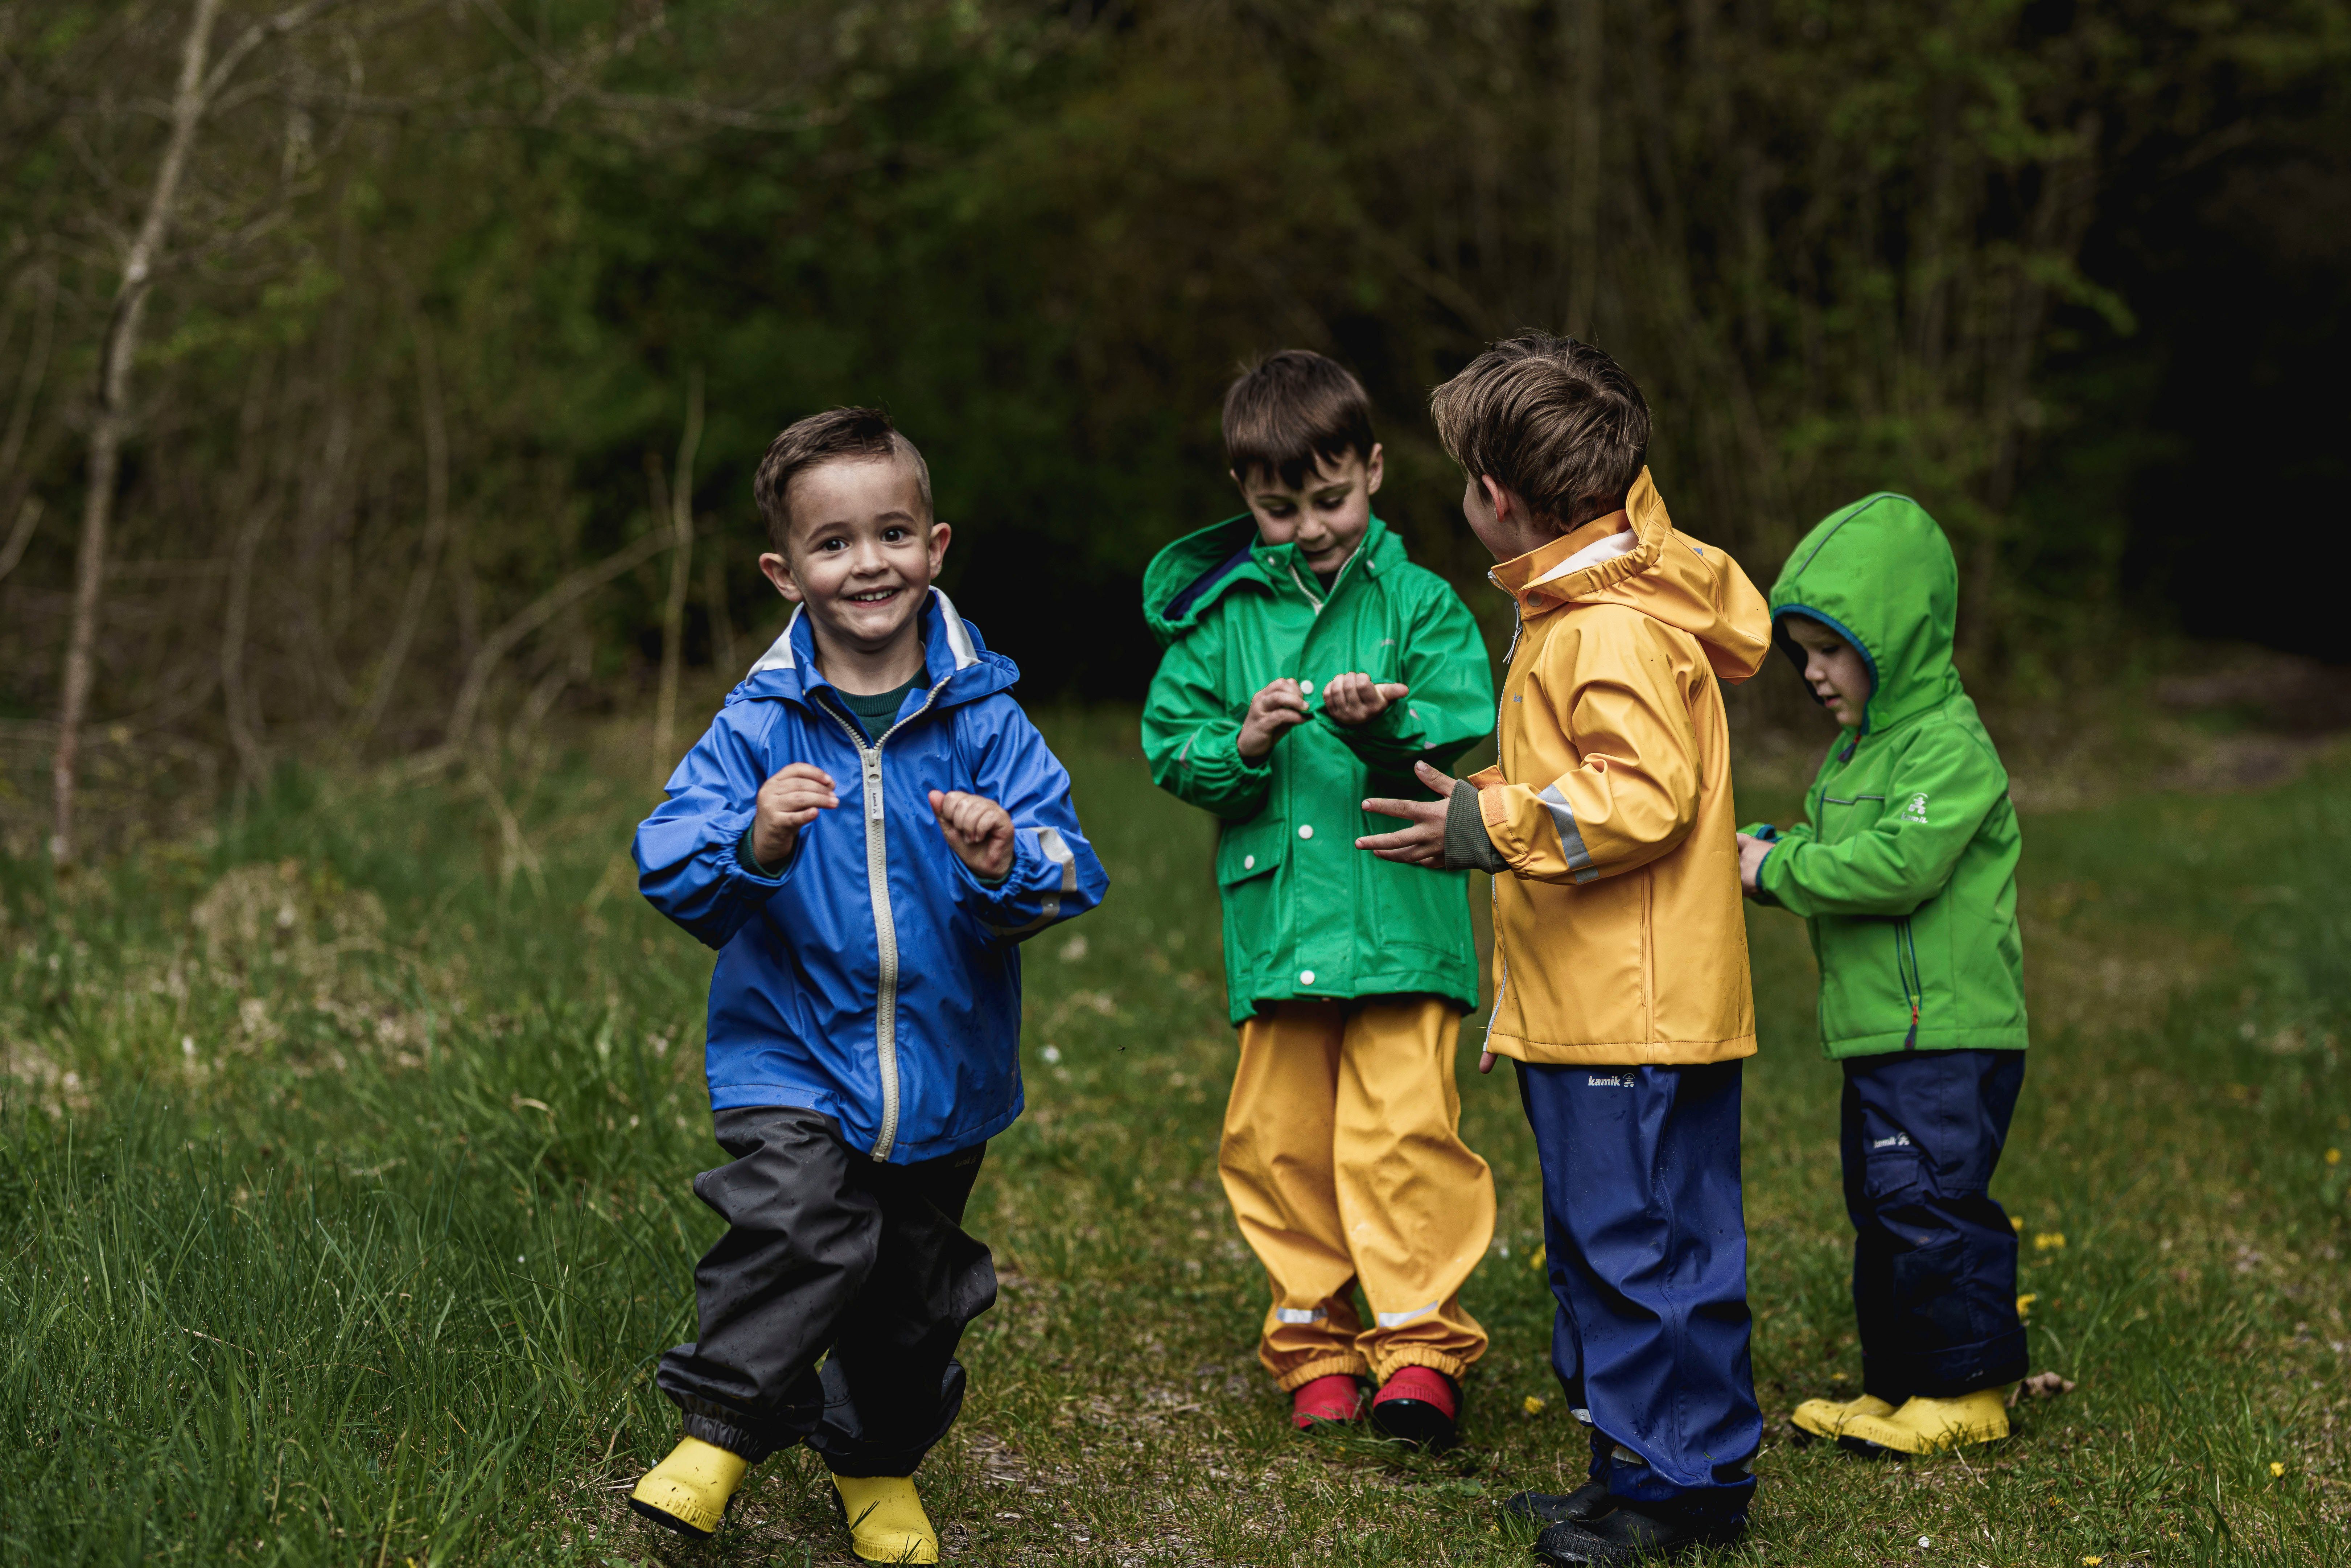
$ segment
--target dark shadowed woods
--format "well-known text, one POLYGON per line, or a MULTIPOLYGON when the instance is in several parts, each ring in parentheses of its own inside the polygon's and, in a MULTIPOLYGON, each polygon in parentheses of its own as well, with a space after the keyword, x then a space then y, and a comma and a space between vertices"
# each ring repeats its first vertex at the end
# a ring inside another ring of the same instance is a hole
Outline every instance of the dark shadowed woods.
POLYGON ((2256 532, 2272 561, 2321 546, 2339 501, 2346 402, 2334 378, 2351 241, 2350 14, 2339 1, 1904 4, 1157 0, 1142 4, 829 0, 778 5, 307 0, 276 10, 236 0, 9 0, 0 14, 0 834, 9 853, 84 857, 188 825, 291 762, 465 769, 566 714, 657 707, 656 748, 683 747, 699 716, 661 703, 684 671, 741 669, 779 621, 758 575, 748 469, 782 423, 841 400, 886 404, 927 451, 958 540, 947 584, 1043 696, 1132 697, 1150 667, 1134 584, 1158 543, 1231 510, 1216 432, 1217 394, 1238 360, 1290 343, 1339 354, 1375 390, 1395 477, 1381 504, 1420 555, 1468 585, 1481 572, 1422 409, 1426 389, 1491 336, 1532 324, 1588 335, 1632 367, 1660 413, 1653 462, 1678 521, 1768 575, 1810 519, 1868 488, 1907 490, 1944 521, 1962 555, 1970 676, 2023 699, 2129 677, 2177 630, 2325 653, 2314 573, 2213 573, 2215 538, 2256 532))

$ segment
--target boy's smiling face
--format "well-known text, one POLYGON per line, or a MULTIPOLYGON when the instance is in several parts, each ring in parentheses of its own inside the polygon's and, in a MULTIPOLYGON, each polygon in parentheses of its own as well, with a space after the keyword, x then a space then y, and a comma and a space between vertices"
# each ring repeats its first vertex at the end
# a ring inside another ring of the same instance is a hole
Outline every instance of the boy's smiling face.
POLYGON ((1383 450, 1375 442, 1367 456, 1352 449, 1335 465, 1321 458, 1301 486, 1291 487, 1275 472, 1257 467, 1233 476, 1266 543, 1276 546, 1294 542, 1311 571, 1335 573, 1359 548, 1371 521, 1371 498, 1379 489, 1383 476, 1383 450))
POLYGON ((792 476, 788 490, 790 522, 786 552, 762 554, 759 566, 783 597, 805 607, 826 678, 851 690, 887 690, 921 672, 920 614, 952 535, 947 525, 932 520, 911 465, 895 457, 835 460, 820 464, 792 476), (906 671, 880 687, 862 685, 860 678, 885 678, 903 666, 906 671))
POLYGON ((1823 707, 1844 727, 1856 729, 1862 723, 1874 685, 1867 662, 1860 651, 1827 625, 1804 616, 1789 615, 1786 622, 1789 635, 1806 653, 1804 678, 1823 707))

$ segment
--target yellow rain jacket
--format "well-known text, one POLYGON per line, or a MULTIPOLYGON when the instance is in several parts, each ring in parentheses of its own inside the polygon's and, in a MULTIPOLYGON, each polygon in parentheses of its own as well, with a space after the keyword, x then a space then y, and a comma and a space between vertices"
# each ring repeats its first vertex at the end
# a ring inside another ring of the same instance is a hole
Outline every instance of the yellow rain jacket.
POLYGON ((1745 1057, 1757 1050, 1729 768, 1727 718, 1717 679, 1743 681, 1755 673, 1771 644, 1767 601, 1728 554, 1677 531, 1646 468, 1628 496, 1626 508, 1495 569, 1490 579, 1517 600, 1520 622, 1499 702, 1499 764, 1472 777, 1483 825, 1508 873, 1494 877, 1496 1001, 1486 1049, 1540 1064, 1697 1064, 1745 1057))

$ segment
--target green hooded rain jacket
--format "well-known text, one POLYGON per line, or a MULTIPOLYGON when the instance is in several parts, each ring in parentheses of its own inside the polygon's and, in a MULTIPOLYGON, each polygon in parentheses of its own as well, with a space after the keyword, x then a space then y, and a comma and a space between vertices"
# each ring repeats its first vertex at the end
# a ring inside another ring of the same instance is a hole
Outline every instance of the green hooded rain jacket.
POLYGON ((1165 650, 1143 714, 1142 740, 1156 784, 1220 820, 1215 870, 1223 902, 1228 1002, 1236 1024, 1273 999, 1433 993, 1474 1009, 1479 972, 1467 905, 1467 876, 1388 862, 1353 848, 1354 838, 1397 825, 1362 811, 1365 797, 1430 798, 1410 771, 1416 759, 1442 768, 1492 728, 1496 705, 1488 654, 1468 609, 1440 577, 1410 562, 1402 544, 1377 517, 1326 594, 1292 545, 1267 546, 1248 514, 1179 538, 1161 552, 1144 575, 1145 618, 1165 650), (1282 734, 1266 757, 1252 764, 1237 752, 1238 730, 1254 694, 1282 675, 1304 685, 1312 718, 1282 734), (1323 713, 1319 695, 1328 679, 1353 670, 1410 686, 1409 695, 1366 726, 1343 727, 1323 713))
POLYGON ((1807 797, 1807 823, 1782 833, 1757 873, 1761 897, 1806 918, 1821 973, 1819 1027, 1825 1053, 1834 1060, 1919 1049, 2022 1049, 2028 1042, 2015 879, 2022 841, 2003 766, 1952 664, 1958 577, 1952 549, 1936 522, 1911 499, 1881 492, 1826 517, 1800 544, 1770 593, 1775 643, 1802 668, 1805 654, 1788 634, 1787 618, 1801 614, 1825 624, 1865 654, 1875 683, 1860 727, 1839 734, 1807 797))

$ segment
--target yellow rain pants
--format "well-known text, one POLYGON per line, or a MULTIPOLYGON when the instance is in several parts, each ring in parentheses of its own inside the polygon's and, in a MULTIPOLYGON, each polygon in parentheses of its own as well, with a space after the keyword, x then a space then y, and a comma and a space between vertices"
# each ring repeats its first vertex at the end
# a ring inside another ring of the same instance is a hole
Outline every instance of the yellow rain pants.
POLYGON ((1330 1374, 1369 1375, 1383 1383, 1403 1365, 1422 1364, 1456 1378, 1486 1349, 1488 1334, 1461 1307, 1458 1292, 1490 1243, 1497 1211, 1489 1166, 1460 1140, 1454 1058, 1461 1014, 1441 998, 1397 997, 1359 1000, 1285 1000, 1241 1024, 1240 1053, 1219 1153, 1221 1180, 1244 1237, 1267 1270, 1274 1298, 1263 1327, 1259 1358, 1285 1391, 1330 1374), (1350 1294, 1359 1281, 1374 1320, 1364 1328, 1350 1294))

